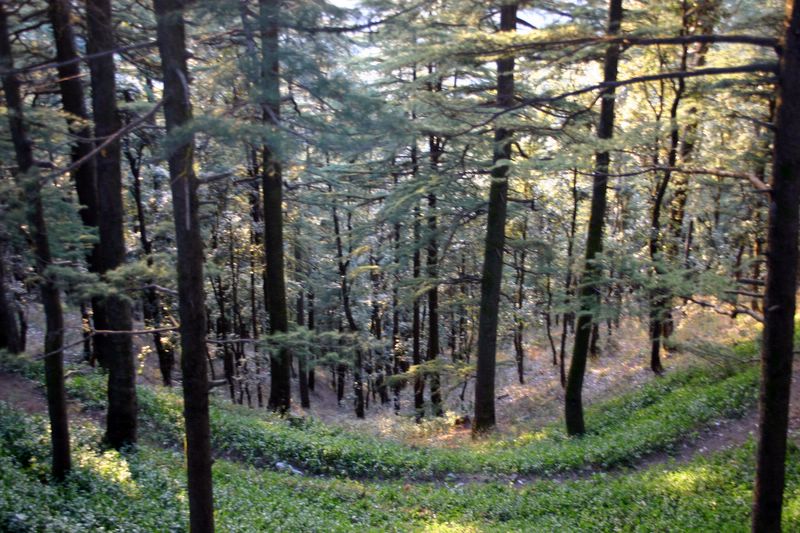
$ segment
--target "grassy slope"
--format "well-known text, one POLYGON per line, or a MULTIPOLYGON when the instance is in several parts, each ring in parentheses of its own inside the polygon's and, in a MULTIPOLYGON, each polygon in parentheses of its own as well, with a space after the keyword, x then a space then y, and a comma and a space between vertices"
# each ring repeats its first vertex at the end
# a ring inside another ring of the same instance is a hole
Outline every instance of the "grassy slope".
MULTIPOLYGON (((291 422, 222 401, 214 401, 211 412, 213 443, 216 449, 258 466, 287 461, 314 473, 352 477, 374 477, 413 476, 419 478, 442 477, 449 473, 544 474, 592 467, 604 468, 633 464, 643 455, 670 449, 718 418, 740 415, 756 403, 757 370, 751 367, 730 375, 722 375, 710 368, 698 368, 674 373, 618 398, 590 407, 587 412, 590 433, 582 439, 568 439, 558 423, 526 434, 512 441, 492 440, 455 449, 410 447, 394 441, 356 434, 313 421, 291 422)), ((180 397, 172 391, 139 387, 140 415, 149 435, 168 445, 180 444, 183 433, 180 397)), ((103 406, 105 399, 102 375, 75 375, 67 382, 70 393, 90 405, 103 406)))
MULTIPOLYGON (((742 413, 754 403, 757 369, 742 367, 737 372, 721 374, 705 367, 672 374, 630 393, 588 408, 590 433, 582 439, 567 439, 558 426, 550 426, 512 441, 490 441, 458 449, 421 449, 338 430, 313 421, 296 425, 224 402, 216 402, 212 411, 216 447, 232 452, 241 462, 217 461, 215 468, 215 493, 220 531, 274 530, 281 524, 286 531, 410 530, 431 531, 615 531, 747 531, 753 472, 753 445, 681 465, 620 475, 601 474, 571 481, 542 480, 521 488, 502 484, 416 483, 296 477, 257 468, 277 460, 288 460, 315 472, 348 476, 409 477, 451 472, 542 473, 601 465, 634 464, 641 454, 670 448, 713 420, 742 413)), ((77 469, 63 488, 45 483, 48 461, 46 422, 0 407, 0 530, 19 531, 45 530, 56 531, 98 530, 153 531, 182 530, 187 522, 182 455, 144 445, 130 457, 98 449, 99 431, 93 427, 76 428, 74 434, 77 469)), ((179 397, 161 389, 140 388, 141 414, 151 442, 175 447, 181 433, 182 420, 179 397)), ((793 448, 788 463, 786 531, 800 530, 800 452, 793 448)), ((69 379, 70 393, 87 404, 104 404, 103 376, 76 374, 69 379)), ((1 363, 36 379, 41 371, 34 364, 6 359, 1 363)), ((739 349, 744 357, 751 357, 755 347, 749 344, 739 349)))
MULTIPOLYGON (((219 530, 228 531, 330 531, 369 530, 378 531, 747 531, 752 478, 753 446, 749 444, 743 448, 686 464, 617 476, 598 474, 588 479, 569 481, 539 481, 518 489, 505 484, 447 484, 355 481, 332 478, 294 477, 221 460, 215 464, 215 492, 219 530)), ((187 521, 182 458, 178 453, 145 447, 128 456, 96 449, 97 432, 86 428, 75 435, 77 468, 64 487, 40 482, 47 459, 45 421, 22 416, 0 406, 0 531, 47 531, 111 530, 124 531, 182 531, 187 521)), ((787 496, 784 521, 786 531, 796 531, 800 520, 800 453, 793 447, 788 463, 787 496)))

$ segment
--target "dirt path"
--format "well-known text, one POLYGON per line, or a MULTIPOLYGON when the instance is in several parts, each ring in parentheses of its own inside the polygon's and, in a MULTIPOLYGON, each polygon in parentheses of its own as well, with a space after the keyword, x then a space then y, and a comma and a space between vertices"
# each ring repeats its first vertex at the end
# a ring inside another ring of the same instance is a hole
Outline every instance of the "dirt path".
POLYGON ((47 406, 46 399, 38 384, 17 374, 4 372, 0 372, 0 400, 9 404, 18 409, 30 414, 43 414, 47 412, 47 406))
MULTIPOLYGON (((0 371, 0 400, 9 404, 25 413, 47 415, 47 401, 43 386, 18 374, 0 371)), ((78 401, 67 399, 68 415, 72 420, 90 420, 94 423, 104 424, 104 412, 84 410, 78 401)))
MULTIPOLYGON (((645 469, 667 464, 680 464, 688 462, 698 455, 707 455, 741 445, 756 431, 758 415, 756 410, 752 410, 741 418, 721 420, 680 444, 678 449, 670 453, 660 452, 647 456, 631 467, 637 470, 645 469)), ((14 373, 0 372, 0 400, 5 402, 29 414, 47 414, 47 405, 45 395, 41 385, 14 373)), ((535 475, 528 476, 496 474, 450 474, 436 482, 453 484, 500 482, 511 482, 521 487, 541 479, 567 480, 587 478, 603 469, 587 467, 580 470, 562 473, 551 476, 535 475)), ((794 371, 790 416, 790 438, 800 445, 800 367, 794 371)), ((78 402, 69 400, 69 411, 71 419, 102 423, 101 413, 84 411, 78 402)), ((630 471, 629 467, 611 469, 606 471, 623 475, 630 471)), ((424 482, 424 480, 406 480, 410 482, 424 482)))

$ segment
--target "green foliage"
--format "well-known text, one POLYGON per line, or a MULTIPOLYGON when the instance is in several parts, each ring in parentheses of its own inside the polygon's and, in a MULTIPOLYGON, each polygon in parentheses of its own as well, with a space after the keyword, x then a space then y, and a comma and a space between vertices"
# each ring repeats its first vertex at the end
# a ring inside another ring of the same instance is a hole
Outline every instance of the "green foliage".
MULTIPOLYGON (((419 478, 442 477, 452 473, 515 474, 549 474, 595 468, 604 469, 635 464, 641 457, 660 451, 672 451, 676 445, 720 418, 740 416, 756 403, 757 367, 748 367, 729 376, 712 367, 697 367, 667 375, 625 395, 591 406, 587 410, 588 434, 582 438, 569 439, 558 423, 522 434, 512 441, 498 439, 469 444, 457 449, 436 448, 422 449, 337 428, 309 419, 297 424, 277 416, 231 404, 218 398, 211 406, 212 444, 220 452, 258 466, 269 466, 279 461, 286 461, 313 473, 361 478, 388 478, 399 475, 419 478)), ((139 387, 140 419, 149 427, 145 433, 153 440, 167 445, 180 446, 183 438, 182 400, 175 392, 159 388, 139 387)), ((105 396, 105 379, 100 374, 76 374, 66 381, 69 393, 92 406, 102 407, 105 396)))
MULTIPOLYGON (((536 481, 523 485, 511 483, 464 483, 454 480, 442 483, 367 482, 329 478, 307 478, 272 472, 217 459, 214 467, 215 513, 220 531, 269 531, 279 524, 286 531, 444 531, 652 531, 744 532, 749 530, 754 447, 751 441, 743 447, 680 465, 668 465, 625 475, 597 474, 585 479, 536 481)), ((90 431, 78 432, 74 440, 76 461, 75 470, 64 484, 42 483, 36 471, 20 462, 5 437, 11 427, 16 437, 29 442, 42 441, 46 434, 42 419, 22 416, 0 405, 0 428, 4 428, 0 448, 0 529, 7 531, 186 531, 187 513, 182 457, 178 452, 160 451, 144 446, 131 455, 100 450, 91 443, 96 436, 90 431)), ((800 451, 791 445, 787 462, 787 486, 783 529, 793 532, 800 518, 800 451)), ((38 463, 48 462, 46 447, 34 446, 38 463)))

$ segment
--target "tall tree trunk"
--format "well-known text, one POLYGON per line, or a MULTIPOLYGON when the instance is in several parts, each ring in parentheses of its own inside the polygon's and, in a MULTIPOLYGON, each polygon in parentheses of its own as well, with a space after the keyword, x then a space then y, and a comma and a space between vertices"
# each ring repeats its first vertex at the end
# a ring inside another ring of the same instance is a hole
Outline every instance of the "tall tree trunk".
MULTIPOLYGON (((85 100, 80 68, 72 24, 72 14, 69 0, 49 0, 49 17, 53 30, 60 90, 63 110, 68 114, 67 119, 70 132, 76 139, 72 146, 71 159, 73 164, 90 153, 93 148, 92 135, 85 100)), ((94 157, 75 168, 72 174, 81 208, 79 214, 84 225, 88 227, 96 227, 99 212, 94 157)), ((95 271, 92 253, 88 259, 90 271, 95 271)))
MULTIPOLYGON (((264 269, 262 263, 264 259, 264 254, 258 254, 257 249, 259 245, 263 243, 263 227, 260 223, 261 219, 260 183, 255 179, 259 175, 256 149, 252 148, 249 153, 248 175, 253 178, 252 187, 249 196, 252 220, 250 228, 250 240, 251 244, 250 261, 251 265, 250 274, 250 300, 251 326, 253 338, 259 338, 260 332, 256 292, 256 272, 260 269, 263 275, 264 269)), ((263 391, 261 375, 261 359, 258 346, 254 345, 257 403, 259 408, 263 407, 263 391)))
POLYGON ((64 325, 59 290, 48 268, 52 261, 42 200, 40 178, 35 168, 32 145, 24 119, 19 79, 11 72, 14 67, 8 24, 4 3, 0 2, 0 68, 3 72, 2 81, 8 112, 9 127, 18 167, 17 178, 24 191, 27 207, 27 215, 32 235, 36 271, 40 279, 39 285, 45 315, 46 327, 44 347, 45 357, 45 381, 51 432, 52 458, 52 475, 57 480, 62 481, 71 468, 70 448, 63 366, 63 331, 64 325))
MULTIPOLYGON (((308 305, 307 326, 311 333, 314 334, 316 326, 315 319, 315 296, 313 291, 307 292, 308 305)), ((315 371, 314 362, 313 360, 307 371, 307 375, 308 387, 310 391, 315 391, 315 371)))
MULTIPOLYGON (((525 323, 522 316, 522 308, 524 304, 525 290, 524 291, 525 277, 525 273, 526 253, 524 249, 519 251, 514 250, 513 257, 513 263, 516 270, 516 291, 514 303, 514 328, 513 339, 518 380, 520 384, 524 384, 524 329, 525 323)), ((521 236, 524 241, 527 237, 527 218, 525 218, 523 224, 521 236)), ((545 316, 549 317, 549 313, 545 316)))
MULTIPOLYGON (((194 173, 193 138, 189 137, 169 155, 169 169, 176 236, 182 371, 190 521, 190 530, 194 533, 214 532, 214 526, 209 409, 209 387, 207 362, 205 300, 203 265, 203 244, 198 214, 199 206, 197 195, 198 181, 194 173)), ((183 16, 186 0, 154 0, 157 22, 157 32, 164 82, 164 109, 168 134, 185 126, 192 121, 183 16)))
MULTIPOLYGON (((68 0, 49 0, 48 9, 56 50, 57 67, 62 106, 67 116, 67 122, 70 133, 76 138, 71 150, 71 162, 74 164, 89 154, 93 148, 92 134, 85 102, 83 86, 73 30, 71 6, 68 0)), ((71 174, 81 206, 79 214, 84 225, 88 228, 97 228, 98 206, 95 159, 91 158, 75 168, 71 174)), ((84 342, 84 355, 86 360, 91 363, 96 359, 92 351, 90 315, 87 303, 81 302, 84 342)), ((87 258, 89 272, 97 272, 96 257, 98 244, 95 243, 87 258)))
POLYGON ((753 532, 771 532, 780 531, 784 487, 788 421, 793 358, 794 320, 796 301, 798 250, 798 207, 800 203, 800 61, 800 9, 794 1, 788 1, 787 6, 787 22, 783 52, 779 65, 774 147, 773 170, 770 198, 767 244, 767 266, 761 363, 762 367, 759 406, 758 445, 752 526, 753 532))
MULTIPOLYGON (((433 361, 438 357, 440 346, 439 323, 438 265, 437 218, 437 198, 435 192, 428 192, 428 221, 427 275, 432 285, 428 292, 428 334, 427 361, 433 361)), ((441 385, 441 378, 438 372, 431 372, 430 395, 433 415, 440 418, 444 413, 442 404, 441 385)), ((439 161, 444 149, 444 140, 431 134, 429 138, 431 172, 435 175, 438 171, 439 161)))
MULTIPOLYGON (((420 305, 419 298, 414 295, 412 306, 412 365, 417 366, 422 363, 421 348, 421 328, 420 305)), ((420 231, 420 211, 418 206, 415 206, 413 227, 414 247, 412 275, 415 280, 419 278, 421 274, 420 231)), ((415 419, 418 423, 424 416, 424 378, 422 374, 417 372, 414 378, 414 399, 415 419)), ((416 147, 413 148, 412 156, 416 156, 416 147)))
MULTIPOLYGON (((141 151, 137 154, 130 146, 126 146, 125 153, 131 172, 133 180, 132 187, 137 216, 137 222, 142 250, 146 257, 148 268, 153 265, 152 251, 153 253, 152 241, 148 235, 147 222, 142 194, 141 165, 141 151)), ((161 332, 155 332, 152 336, 158 359, 163 386, 172 387, 172 373, 174 366, 174 350, 171 342, 165 342, 161 332)), ((162 313, 160 297, 155 287, 149 287, 144 290, 144 299, 142 304, 144 321, 146 326, 156 329, 160 329, 162 313)))
MULTIPOLYGON (((667 158, 667 167, 656 187, 651 214, 648 249, 653 268, 654 287, 650 290, 649 301, 649 327, 651 354, 650 359, 650 369, 657 374, 664 373, 660 355, 662 340, 665 332, 671 329, 671 290, 664 286, 663 276, 667 273, 663 263, 669 259, 668 245, 664 246, 661 234, 661 212, 672 175, 672 168, 676 167, 680 145, 680 130, 677 121, 678 111, 686 89, 684 78, 679 78, 669 113, 670 127, 670 143, 667 158)), ((687 68, 688 46, 683 44, 679 71, 685 72, 687 68)), ((688 7, 684 2, 683 27, 680 35, 686 35, 689 31, 688 7)), ((685 196, 685 185, 683 185, 681 194, 685 196)))
MULTIPOLYGON (((295 259, 295 271, 298 283, 298 290, 296 298, 296 324, 302 328, 305 324, 305 306, 303 284, 300 278, 300 272, 302 272, 302 264, 303 258, 300 243, 296 241, 294 245, 295 259)), ((298 376, 301 405, 304 408, 309 408, 310 404, 308 374, 307 365, 307 356, 303 353, 298 359, 298 376)), ((299 228, 296 237, 297 241, 300 239, 299 228)))
MULTIPOLYGON (((262 180, 264 199, 264 227, 267 288, 265 289, 271 334, 288 332, 288 319, 283 248, 283 214, 282 210, 283 196, 282 170, 278 150, 273 146, 263 145, 262 150, 262 180)), ((262 46, 261 86, 262 94, 263 121, 277 128, 280 118, 280 87, 278 50, 280 0, 260 0, 260 30, 262 46)), ((274 411, 285 413, 289 411, 291 398, 291 353, 287 347, 279 347, 270 356, 271 376, 271 386, 268 406, 274 411)))
MULTIPOLYGON (((137 439, 137 408, 135 363, 131 336, 123 334, 95 336, 95 346, 99 360, 108 368, 108 408, 105 440, 116 449, 135 443, 137 439)), ((95 251, 94 258, 98 273, 103 275, 123 264, 125 259, 124 216, 122 192, 120 144, 118 140, 109 144, 96 156, 99 244, 95 251)), ((93 115, 96 137, 105 138, 116 133, 121 127, 121 121, 117 110, 114 57, 110 52, 89 61, 91 76, 93 115)), ((110 0, 86 0, 88 48, 93 55, 115 49, 110 0)), ((114 292, 95 299, 93 304, 96 329, 118 331, 129 331, 133 329, 130 301, 114 292)))
MULTIPOLYGON (((580 308, 575 334, 572 358, 567 379, 565 395, 565 416, 567 431, 569 435, 579 435, 585 433, 582 399, 582 391, 593 320, 594 309, 599 303, 600 294, 598 285, 602 270, 595 262, 595 258, 603 250, 603 233, 610 154, 607 150, 596 154, 596 165, 594 174, 590 216, 587 237, 585 262, 582 287, 579 292, 580 308)), ((614 87, 609 87, 602 91, 600 119, 598 127, 598 138, 602 140, 613 138, 614 116, 614 87)), ((607 47, 604 63, 604 82, 616 82, 620 47, 616 42, 607 47)), ((608 35, 613 36, 619 33, 622 17, 622 0, 610 0, 609 12, 608 35)))
MULTIPOLYGON (((493 156, 484 257, 481 279, 481 288, 475 393, 475 405, 473 431, 474 435, 490 431, 495 425, 495 375, 499 302, 501 289, 508 187, 508 175, 511 156, 511 145, 512 131, 496 125, 493 156)), ((506 56, 497 60, 497 106, 502 109, 512 107, 514 99, 514 56, 506 56)), ((517 4, 508 4, 501 7, 500 32, 515 32, 517 17, 517 4)))
MULTIPOLYGON (((391 342, 393 373, 398 374, 406 371, 403 359, 403 351, 399 344, 400 324, 399 286, 400 244, 400 222, 395 222, 393 226, 393 260, 395 271, 392 276, 392 333, 391 342)), ((393 405, 395 414, 399 414, 401 405, 400 402, 400 393, 404 384, 398 381, 393 388, 393 405)), ((394 185, 397 186, 398 180, 397 173, 394 176, 394 185)))
MULTIPOLYGON (((674 192, 670 207, 670 227, 672 239, 666 248, 668 256, 673 261, 678 258, 680 251, 679 245, 683 231, 686 204, 688 199, 688 174, 678 173, 674 179, 674 192)), ((691 15, 686 12, 686 6, 684 6, 683 23, 685 29, 692 24, 697 28, 696 32, 701 35, 712 35, 720 6, 720 0, 704 0, 697 3, 691 15)), ((697 106, 693 105, 688 111, 689 118, 682 137, 680 152, 681 163, 686 167, 691 163, 697 139, 699 124, 697 113, 697 106)), ((699 43, 695 51, 694 68, 701 68, 705 66, 707 53, 710 47, 710 43, 699 43)), ((671 323, 663 336, 668 337, 672 327, 671 323)))
MULTIPOLYGON (((568 306, 572 293, 572 274, 574 247, 577 223, 577 215, 579 206, 580 198, 577 185, 578 174, 577 169, 574 169, 571 189, 572 205, 570 224, 567 246, 567 261, 564 285, 565 296, 564 300, 565 308, 568 306)), ((562 330, 560 339, 559 356, 559 369, 560 381, 562 388, 566 387, 565 357, 568 329, 572 322, 575 314, 565 309, 562 319, 562 330)))

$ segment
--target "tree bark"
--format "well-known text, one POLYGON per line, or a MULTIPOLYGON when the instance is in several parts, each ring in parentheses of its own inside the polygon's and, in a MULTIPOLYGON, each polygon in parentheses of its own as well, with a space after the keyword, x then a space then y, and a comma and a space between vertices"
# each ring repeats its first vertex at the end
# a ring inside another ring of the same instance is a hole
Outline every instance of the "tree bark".
MULTIPOLYGON (((86 106, 79 62, 75 61, 78 57, 72 23, 72 14, 69 0, 49 0, 49 17, 53 31, 60 90, 63 110, 68 114, 67 120, 70 131, 77 139, 72 146, 71 161, 74 163, 87 155, 93 148, 91 128, 88 123, 89 117, 86 106)), ((79 214, 84 225, 88 227, 97 227, 98 208, 97 187, 94 157, 73 170, 72 175, 81 207, 79 214)), ((95 271, 92 253, 88 259, 90 271, 95 271)))
POLYGON ((51 431, 52 461, 52 474, 55 480, 63 481, 71 468, 70 446, 63 366, 63 333, 64 323, 59 290, 48 268, 52 261, 42 200, 40 179, 34 165, 33 146, 27 132, 19 81, 12 72, 14 67, 7 17, 4 4, 0 2, 0 69, 5 72, 1 77, 8 110, 9 127, 18 167, 17 178, 24 192, 27 204, 27 216, 32 237, 36 271, 40 279, 39 285, 45 315, 46 327, 44 347, 45 357, 45 382, 51 431))
POLYGON ((0 349, 4 349, 15 354, 23 351, 22 341, 18 327, 16 314, 14 310, 15 305, 14 300, 9 297, 10 293, 6 280, 5 235, 0 234, 0 349))
POLYGON ((798 209, 800 202, 800 72, 800 9, 794 1, 786 2, 787 20, 783 53, 779 65, 773 162, 767 242, 767 269, 764 310, 764 326, 762 343, 757 462, 752 523, 752 530, 759 533, 780 531, 784 487, 789 405, 792 374, 794 327, 797 281, 798 243, 798 209))
MULTIPOLYGON (((602 271, 595 261, 596 256, 603 251, 603 233, 610 154, 607 150, 596 154, 596 163, 594 176, 589 224, 587 238, 585 262, 582 286, 579 292, 580 308, 575 334, 572 358, 567 379, 565 395, 565 418, 568 435, 579 435, 585 433, 585 427, 582 402, 582 391, 593 320, 593 310, 599 303, 600 294, 598 284, 602 271)), ((605 140, 613 138, 614 118, 614 86, 603 89, 598 134, 598 139, 605 140)), ((604 63, 604 82, 616 82, 617 72, 620 49, 619 44, 613 43, 607 47, 604 63)), ((610 0, 608 31, 609 36, 615 36, 619 33, 623 14, 622 9, 622 0, 610 0)))
MULTIPOLYGON (((437 229, 437 198, 435 192, 428 192, 428 218, 427 222, 429 235, 427 250, 427 275, 433 285, 428 292, 428 332, 427 361, 433 361, 438 357, 440 346, 439 323, 439 297, 437 281, 438 273, 438 245, 436 233, 437 229)), ((439 417, 444 415, 441 390, 441 378, 438 372, 431 372, 430 395, 433 415, 439 417)), ((443 139, 430 134, 429 139, 431 171, 435 174, 438 170, 439 161, 443 152, 443 139)))
MULTIPOLYGON (((264 226, 267 293, 266 298, 271 334, 288 332, 288 319, 283 248, 283 214, 282 210, 283 196, 282 169, 275 146, 263 145, 262 150, 262 182, 264 198, 264 226)), ((280 116, 279 46, 278 41, 280 0, 260 0, 260 30, 262 45, 261 89, 263 93, 263 121, 277 127, 280 116)), ((271 384, 268 406, 274 411, 285 413, 289 411, 291 399, 291 353, 287 347, 279 347, 270 356, 271 384)))
MULTIPOLYGON (((493 166, 491 172, 492 179, 489 196, 488 216, 481 281, 481 291, 479 319, 473 436, 490 431, 495 427, 495 375, 499 302, 501 289, 508 189, 508 175, 511 156, 511 131, 501 126, 496 126, 494 136, 493 166)), ((514 56, 505 56, 497 60, 497 106, 502 109, 512 107, 514 100, 514 56)), ((508 4, 501 7, 500 32, 512 32, 516 30, 517 4, 508 4)))
MULTIPOLYGON (((169 155, 169 168, 178 257, 177 258, 182 371, 190 520, 190 529, 193 533, 214 532, 214 527, 208 387, 205 300, 203 266, 203 246, 198 214, 199 205, 197 195, 198 181, 194 173, 193 138, 189 137, 169 155)), ((164 110, 168 135, 192 121, 184 25, 182 12, 186 5, 185 0, 154 0, 157 22, 157 32, 164 82, 164 110)))
MULTIPOLYGON (((124 151, 132 176, 132 191, 136 208, 137 221, 142 249, 149 268, 153 263, 153 243, 148 235, 147 222, 142 194, 141 165, 143 147, 139 147, 135 152, 130 146, 129 140, 124 151)), ((163 386, 172 387, 172 373, 174 366, 174 350, 170 341, 164 342, 164 338, 161 332, 155 332, 152 336, 158 359, 163 386)), ((145 325, 154 329, 160 329, 162 313, 160 297, 157 290, 152 286, 143 291, 144 295, 142 306, 145 325)))
MULTIPOLYGON (((566 273, 564 283, 564 292, 565 296, 564 301, 565 307, 569 304, 572 294, 572 275, 574 247, 577 223, 577 216, 580 200, 577 184, 578 169, 574 169, 571 188, 572 206, 567 246, 567 258, 566 273)), ((559 368, 560 381, 562 388, 566 388, 565 354, 566 350, 566 341, 568 333, 568 329, 574 318, 574 314, 566 309, 562 316, 562 330, 560 339, 559 356, 558 364, 559 368)))
MULTIPOLYGON (((137 408, 135 363, 131 335, 97 335, 94 340, 98 358, 108 369, 108 408, 105 440, 116 449, 136 443, 137 437, 137 408)), ((125 260, 124 211, 122 196, 121 161, 120 143, 117 139, 96 155, 99 243, 94 253, 95 266, 101 276, 123 264, 125 260)), ((91 76, 93 116, 96 137, 103 138, 115 134, 121 127, 116 98, 115 68, 113 54, 106 54, 89 60, 91 76)), ((88 52, 94 54, 115 49, 110 0, 86 0, 88 52)), ((95 328, 116 331, 133 330, 130 300, 113 291, 93 301, 95 328)))
MULTIPOLYGON (((301 327, 305 326, 305 300, 302 280, 300 278, 301 269, 303 258, 300 243, 296 241, 294 245, 295 259, 295 270, 299 287, 296 298, 296 324, 301 327)), ((310 408, 309 386, 307 364, 307 356, 304 354, 298 357, 298 374, 299 390, 302 408, 310 408)), ((296 238, 299 241, 299 228, 296 238)))
MULTIPOLYGON (((422 326, 421 322, 419 298, 414 295, 412 306, 412 364, 417 367, 422 363, 421 346, 421 330, 422 326)), ((420 211, 418 206, 415 206, 413 227, 414 247, 412 274, 415 280, 419 278, 421 274, 420 231, 420 211)), ((415 419, 418 423, 424 416, 424 393, 425 383, 423 375, 417 371, 414 377, 414 401, 415 419)), ((413 148, 412 156, 416 157, 416 147, 413 148)))

